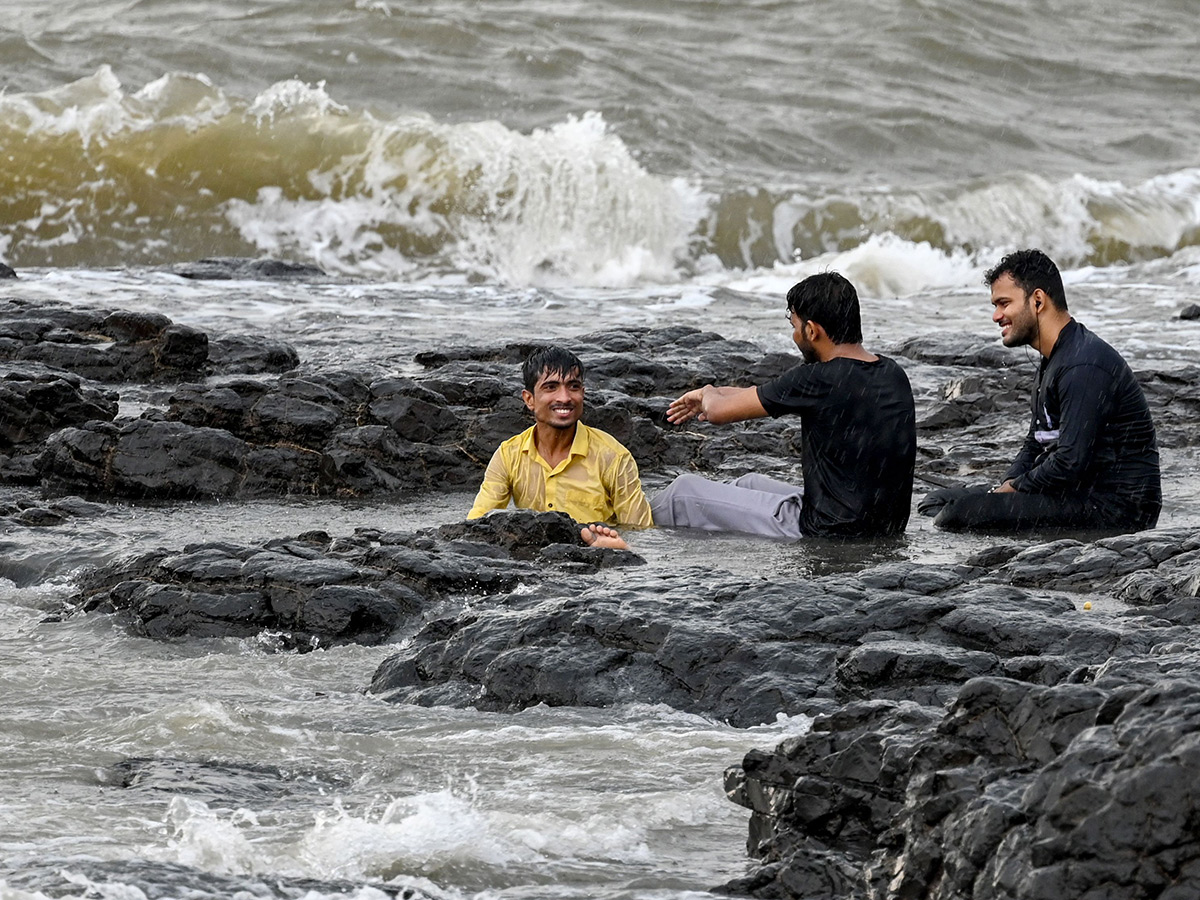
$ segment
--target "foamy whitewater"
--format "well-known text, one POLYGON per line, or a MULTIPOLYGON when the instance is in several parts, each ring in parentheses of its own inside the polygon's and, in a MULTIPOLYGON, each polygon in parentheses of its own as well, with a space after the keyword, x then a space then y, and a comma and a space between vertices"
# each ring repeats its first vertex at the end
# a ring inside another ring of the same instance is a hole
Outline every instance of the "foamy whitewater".
MULTIPOLYGON (((1200 365, 1200 325, 1177 316, 1200 297, 1200 79, 1192 0, 1139 4, 1067 0, 1049 10, 1012 0, 862 0, 841 4, 642 0, 618 4, 367 0, 9 2, 0 25, 0 258, 21 277, 0 283, 0 297, 153 310, 213 332, 258 332, 293 342, 307 367, 346 366, 412 374, 414 353, 440 345, 575 335, 604 328, 685 323, 784 350, 783 292, 804 275, 834 267, 859 285, 869 346, 938 331, 995 335, 980 275, 1005 251, 1037 245, 1060 261, 1074 314, 1134 361, 1162 368, 1200 365), (329 277, 286 283, 184 281, 167 267, 209 256, 272 257, 319 266, 329 277)), ((374 900, 409 885, 434 898, 645 898, 682 900, 744 872, 745 814, 721 795, 722 768, 809 726, 800 718, 744 730, 663 708, 535 709, 513 715, 394 706, 360 693, 391 647, 274 655, 252 640, 171 645, 134 638, 105 617, 42 621, 70 591, 71 570, 156 546, 177 547, 195 539, 253 541, 319 527, 335 535, 362 526, 409 530, 461 519, 470 498, 452 495, 389 503, 307 501, 112 507, 103 516, 55 529, 13 529, 0 544, 7 579, 0 586, 0 900, 64 896, 113 898, 263 896, 274 878, 344 881, 342 895, 374 900), (165 772, 201 759, 275 765, 297 778, 278 796, 200 791, 119 788, 110 767, 129 758, 155 759, 165 772)), ((819 565, 803 549, 733 538, 699 542, 651 532, 637 549, 663 570, 717 558, 745 577, 802 574, 819 565)), ((1164 447, 1165 525, 1200 524, 1200 474, 1189 453, 1164 447)), ((913 519, 906 552, 914 559, 950 563, 970 547, 913 519)))

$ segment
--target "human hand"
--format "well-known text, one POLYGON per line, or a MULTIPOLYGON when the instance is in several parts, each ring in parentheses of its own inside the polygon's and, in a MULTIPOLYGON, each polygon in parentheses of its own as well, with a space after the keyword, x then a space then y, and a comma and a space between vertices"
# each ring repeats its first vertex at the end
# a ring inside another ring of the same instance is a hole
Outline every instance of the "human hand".
POLYGON ((707 421, 703 411, 703 398, 704 388, 690 391, 673 401, 668 408, 666 418, 671 424, 678 425, 695 418, 699 421, 707 421))
POLYGON ((1017 492, 1013 486, 1011 480, 1008 480, 992 489, 991 493, 1013 493, 1017 492))

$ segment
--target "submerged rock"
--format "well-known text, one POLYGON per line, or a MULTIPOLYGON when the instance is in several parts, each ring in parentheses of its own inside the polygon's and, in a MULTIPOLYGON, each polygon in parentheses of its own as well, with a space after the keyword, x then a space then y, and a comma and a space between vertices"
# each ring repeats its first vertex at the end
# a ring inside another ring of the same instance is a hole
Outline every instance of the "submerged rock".
POLYGON ((40 501, 21 499, 6 503, 0 503, 0 519, 8 519, 12 524, 28 527, 48 527, 58 525, 72 518, 87 518, 98 515, 105 510, 103 506, 74 497, 64 497, 53 501, 40 501))
POLYGON ((183 795, 202 802, 230 807, 250 807, 260 811, 275 800, 290 804, 297 793, 324 795, 331 790, 346 786, 345 780, 334 775, 309 771, 293 772, 264 764, 226 761, 136 757, 125 759, 98 772, 101 783, 131 790, 161 792, 168 796, 183 795))
POLYGON ((219 874, 210 870, 177 863, 143 860, 102 861, 92 857, 43 857, 36 860, 23 861, 19 869, 9 870, 8 864, 0 863, 0 877, 9 888, 35 896, 78 898, 82 890, 81 883, 98 886, 89 890, 100 894, 129 896, 151 900, 186 897, 190 900, 226 900, 233 897, 260 900, 311 900, 315 898, 345 898, 349 900, 378 895, 399 900, 423 900, 431 895, 413 886, 389 881, 320 880, 273 873, 246 875, 219 874))
POLYGON ((202 280, 266 280, 307 279, 325 277, 326 273, 317 266, 271 259, 253 259, 237 257, 213 257, 201 259, 195 262, 178 264, 170 267, 170 271, 184 278, 202 280))
POLYGON ((0 262, 0 279, 13 279, 17 278, 17 273, 13 268, 0 262))

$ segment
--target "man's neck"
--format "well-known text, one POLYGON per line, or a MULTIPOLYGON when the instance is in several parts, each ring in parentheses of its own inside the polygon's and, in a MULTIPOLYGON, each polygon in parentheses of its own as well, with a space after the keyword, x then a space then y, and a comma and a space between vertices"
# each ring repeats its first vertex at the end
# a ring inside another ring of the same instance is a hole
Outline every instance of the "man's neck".
POLYGON ((837 358, 845 358, 868 362, 875 362, 880 358, 866 350, 861 343, 853 343, 835 344, 831 343, 824 347, 817 347, 818 357, 822 363, 837 358))
POLYGON ((577 423, 566 429, 556 428, 538 423, 534 429, 534 444, 538 453, 552 468, 556 466, 569 456, 570 452, 578 427, 577 423))
POLYGON ((1036 339, 1030 343, 1044 358, 1048 359, 1057 343, 1063 329, 1073 320, 1071 316, 1067 315, 1062 318, 1045 322, 1040 325, 1036 339))

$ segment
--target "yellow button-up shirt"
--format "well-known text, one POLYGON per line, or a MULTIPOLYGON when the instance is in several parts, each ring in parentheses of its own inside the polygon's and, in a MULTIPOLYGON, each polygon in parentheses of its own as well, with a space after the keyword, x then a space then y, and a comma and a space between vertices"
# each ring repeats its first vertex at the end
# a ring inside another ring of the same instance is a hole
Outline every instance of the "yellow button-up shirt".
POLYGON ((483 482, 468 515, 469 519, 477 518, 492 510, 506 508, 511 498, 516 507, 544 511, 561 511, 582 523, 598 522, 645 527, 653 525, 650 507, 641 487, 637 466, 628 450, 608 433, 579 423, 567 458, 553 469, 538 453, 534 443, 534 426, 503 442, 496 450, 487 467, 483 482))

